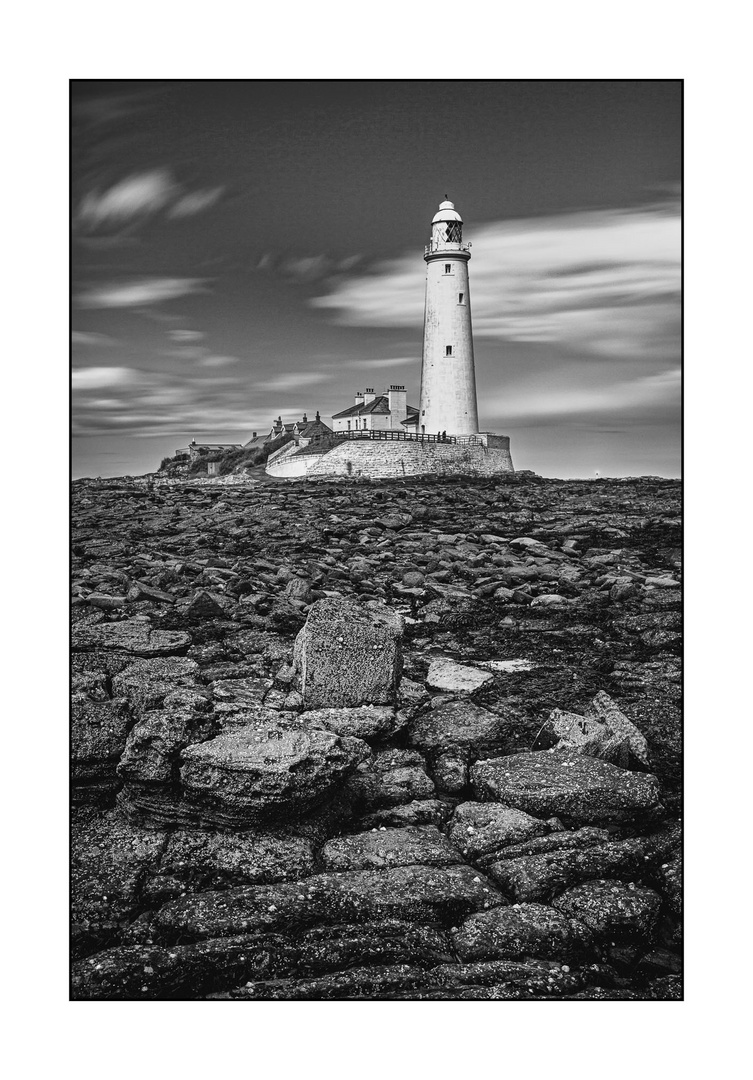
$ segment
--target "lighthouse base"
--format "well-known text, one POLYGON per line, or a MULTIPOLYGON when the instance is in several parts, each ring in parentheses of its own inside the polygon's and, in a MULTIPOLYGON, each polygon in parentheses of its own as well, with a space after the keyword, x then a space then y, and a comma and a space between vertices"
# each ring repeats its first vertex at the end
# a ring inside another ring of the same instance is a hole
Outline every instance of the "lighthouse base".
POLYGON ((509 438, 505 436, 480 435, 477 442, 451 443, 414 441, 410 440, 388 441, 361 439, 344 441, 318 456, 307 454, 305 448, 288 456, 286 461, 269 461, 266 472, 271 476, 316 478, 333 477, 382 479, 426 475, 442 475, 492 476, 502 473, 515 473, 509 447, 509 438))

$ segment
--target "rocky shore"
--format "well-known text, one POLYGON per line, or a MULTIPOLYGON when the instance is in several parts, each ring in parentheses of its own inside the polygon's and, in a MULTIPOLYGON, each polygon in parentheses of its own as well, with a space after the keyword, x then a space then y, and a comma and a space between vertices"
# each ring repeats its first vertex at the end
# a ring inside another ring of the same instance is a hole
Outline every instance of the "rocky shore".
POLYGON ((136 480, 78 481, 73 486, 72 995, 75 999, 408 1000, 677 1000, 681 995, 680 484, 655 478, 587 482, 504 475, 495 479, 163 485, 136 480))

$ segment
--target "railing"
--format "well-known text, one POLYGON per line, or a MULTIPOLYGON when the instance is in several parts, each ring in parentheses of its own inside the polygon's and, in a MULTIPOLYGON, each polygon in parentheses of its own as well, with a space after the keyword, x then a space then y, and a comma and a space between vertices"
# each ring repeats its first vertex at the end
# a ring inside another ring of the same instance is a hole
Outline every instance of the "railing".
POLYGON ((384 441, 407 441, 427 443, 464 444, 477 441, 476 436, 457 437, 449 435, 407 432, 398 430, 375 430, 354 430, 334 432, 331 434, 314 436, 310 442, 315 445, 324 442, 334 443, 339 440, 363 440, 361 439, 384 441))

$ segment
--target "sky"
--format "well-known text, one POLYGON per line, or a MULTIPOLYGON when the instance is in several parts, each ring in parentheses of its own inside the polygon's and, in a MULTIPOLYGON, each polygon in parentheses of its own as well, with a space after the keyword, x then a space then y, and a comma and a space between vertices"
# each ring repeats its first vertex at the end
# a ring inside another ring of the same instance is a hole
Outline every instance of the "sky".
POLYGON ((637 80, 87 81, 72 82, 72 456, 74 477, 146 473, 191 439, 242 443, 280 416, 287 421, 319 411, 326 422, 362 389, 405 382, 410 404, 418 406, 425 274, 423 251, 438 204, 448 195, 464 218, 464 241, 471 241, 470 286, 481 429, 510 435, 514 465, 548 476, 680 475, 680 249, 681 83, 637 80))

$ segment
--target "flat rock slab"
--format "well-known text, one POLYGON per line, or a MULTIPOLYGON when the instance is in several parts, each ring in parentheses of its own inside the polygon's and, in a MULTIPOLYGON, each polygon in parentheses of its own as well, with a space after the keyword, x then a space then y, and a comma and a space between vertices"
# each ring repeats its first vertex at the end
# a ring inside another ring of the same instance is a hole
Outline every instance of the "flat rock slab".
POLYGON ((650 774, 630 772, 603 761, 568 752, 554 750, 518 754, 476 763, 471 772, 472 785, 477 798, 483 801, 500 801, 539 817, 559 816, 584 825, 628 822, 655 814, 660 808, 660 788, 658 779, 650 774))
POLYGON ((318 874, 301 882, 203 893, 166 904, 155 915, 155 928, 163 939, 187 941, 243 933, 267 931, 280 932, 307 928, 317 924, 354 923, 391 919, 448 926, 455 925, 470 912, 505 903, 505 899, 486 878, 467 866, 433 867, 409 866, 389 870, 318 874))
POLYGON ((192 638, 188 632, 182 631, 153 630, 148 622, 138 619, 134 619, 115 623, 103 623, 92 626, 74 628, 71 637, 71 647, 73 651, 101 649, 115 650, 143 657, 154 657, 184 654, 190 645, 192 638))
MULTIPOLYGON (((306 838, 262 832, 230 833, 180 829, 170 833, 160 864, 159 876, 149 883, 149 894, 154 897, 178 886, 177 896, 181 890, 211 889, 295 880, 309 876, 314 870, 314 855, 312 842, 306 838)), ((172 898, 168 893, 163 900, 172 898)))
POLYGON ((474 757, 502 748, 507 741, 510 722, 505 716, 490 711, 469 701, 460 700, 450 702, 435 709, 428 710, 416 718, 410 726, 409 744, 434 755, 450 749, 459 749, 474 757))
POLYGON ((618 880, 593 880, 580 885, 566 891, 553 902, 555 908, 564 914, 580 921, 601 937, 610 937, 618 940, 637 936, 647 938, 654 928, 662 903, 661 897, 651 889, 632 883, 626 884, 618 880))
POLYGON ((378 706, 370 705, 354 708, 322 709, 306 712, 301 715, 301 721, 313 727, 331 731, 339 735, 344 735, 362 739, 369 742, 381 740, 392 734, 399 724, 394 709, 389 706, 378 706))
POLYGON ((451 692, 471 693, 493 680, 493 674, 466 665, 462 665, 451 659, 444 658, 435 660, 430 665, 426 681, 427 686, 433 689, 451 692))
POLYGON ((566 961, 584 958, 590 951, 592 944, 590 932, 584 925, 569 918, 550 907, 538 904, 526 904, 497 908, 470 916, 458 930, 451 935, 460 960, 493 959, 518 959, 526 957, 566 961))
POLYGON ((343 871, 390 868, 409 865, 444 866, 460 863, 461 859, 457 849, 434 825, 393 829, 375 830, 353 835, 336 838, 325 844, 320 855, 325 870, 343 871))
POLYGON ((547 823, 522 811, 500 804, 467 802, 457 806, 449 828, 449 837, 467 859, 473 861, 483 856, 488 856, 507 846, 545 835, 552 828, 547 823))
POLYGON ((452 961, 452 952, 447 934, 437 929, 392 920, 367 924, 318 927, 298 935, 295 940, 277 934, 241 935, 167 947, 148 945, 121 946, 103 951, 75 964, 72 975, 73 998, 77 1000, 150 1000, 201 996, 244 985, 251 980, 305 978, 310 979, 340 969, 372 964, 390 964, 440 965, 452 961))
POLYGON ((289 820, 301 815, 323 801, 371 753, 363 741, 293 724, 262 724, 230 729, 210 741, 188 747, 183 753, 181 782, 187 801, 210 812, 215 811, 237 825, 262 820, 289 820))
MULTIPOLYGON (((545 901, 576 884, 587 880, 607 877, 632 879, 639 877, 655 866, 662 856, 662 849, 654 846, 650 839, 637 838, 603 843, 589 842, 590 838, 584 838, 583 842, 568 848, 513 858, 503 858, 489 866, 487 872, 506 892, 519 902, 545 901)), ((572 835, 574 842, 585 830, 578 830, 571 834, 556 834, 567 838, 572 835)))

